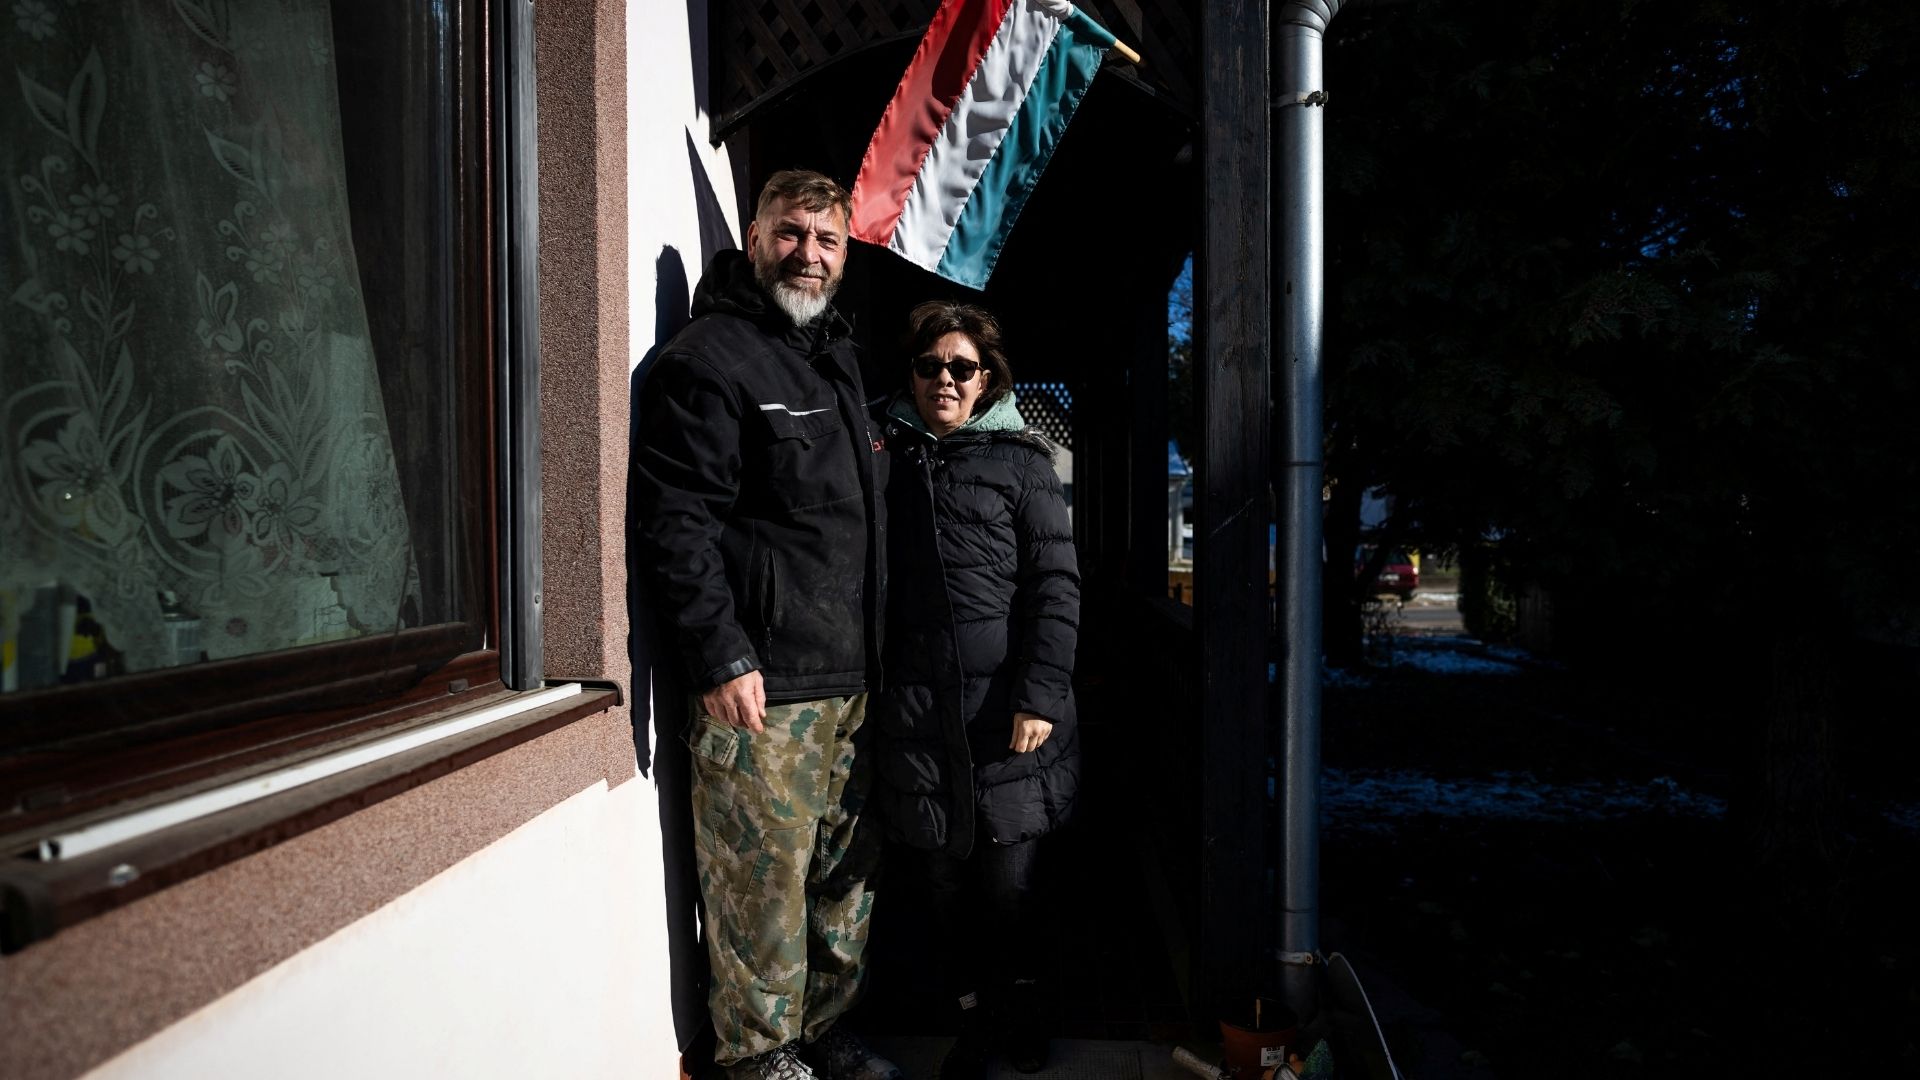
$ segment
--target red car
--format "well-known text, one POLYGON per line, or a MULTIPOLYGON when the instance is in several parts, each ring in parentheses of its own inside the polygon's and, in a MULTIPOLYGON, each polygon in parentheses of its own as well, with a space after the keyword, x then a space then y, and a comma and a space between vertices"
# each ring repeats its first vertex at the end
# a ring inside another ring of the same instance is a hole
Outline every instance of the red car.
MULTIPOLYGON (((1404 602, 1411 599, 1419 584, 1418 557, 1399 549, 1390 549, 1386 559, 1368 591, 1369 595, 1385 593, 1393 594, 1404 602)), ((1374 545, 1361 545, 1355 552, 1355 573, 1357 578, 1364 574, 1368 563, 1376 551, 1374 545)))

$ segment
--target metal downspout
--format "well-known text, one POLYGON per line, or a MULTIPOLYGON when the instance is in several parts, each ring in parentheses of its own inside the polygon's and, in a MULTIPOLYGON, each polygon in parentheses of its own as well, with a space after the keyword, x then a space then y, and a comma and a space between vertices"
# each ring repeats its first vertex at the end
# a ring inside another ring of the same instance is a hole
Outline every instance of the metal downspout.
POLYGON ((1276 771, 1282 870, 1279 886, 1279 980, 1286 1003, 1304 1020, 1318 1012, 1319 906, 1319 781, 1321 749, 1323 403, 1324 253, 1325 238, 1323 45, 1325 32, 1344 0, 1283 0, 1274 12, 1274 192, 1278 200, 1274 265, 1278 312, 1274 378, 1280 393, 1275 444, 1280 550, 1276 567, 1280 620, 1276 695, 1283 740, 1276 771))

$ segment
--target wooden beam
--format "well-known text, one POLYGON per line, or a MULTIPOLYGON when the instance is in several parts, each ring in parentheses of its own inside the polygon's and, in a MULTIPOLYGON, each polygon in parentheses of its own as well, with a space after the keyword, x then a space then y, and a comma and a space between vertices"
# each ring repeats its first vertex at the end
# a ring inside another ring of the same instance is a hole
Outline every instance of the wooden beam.
POLYGON ((1129 390, 1130 408, 1126 518, 1128 533, 1128 586, 1142 595, 1163 595, 1167 586, 1167 545, 1168 528, 1166 477, 1169 408, 1167 300, 1159 278, 1143 267, 1141 277, 1152 284, 1132 307, 1137 326, 1132 338, 1129 390))
POLYGON ((1269 704, 1267 587, 1270 454, 1270 148, 1268 6, 1265 0, 1214 0, 1203 7, 1200 39, 1204 221, 1195 290, 1202 453, 1196 503, 1195 579, 1204 771, 1202 924, 1196 962, 1196 1004, 1217 1008, 1248 1003, 1268 969, 1264 865, 1269 704))

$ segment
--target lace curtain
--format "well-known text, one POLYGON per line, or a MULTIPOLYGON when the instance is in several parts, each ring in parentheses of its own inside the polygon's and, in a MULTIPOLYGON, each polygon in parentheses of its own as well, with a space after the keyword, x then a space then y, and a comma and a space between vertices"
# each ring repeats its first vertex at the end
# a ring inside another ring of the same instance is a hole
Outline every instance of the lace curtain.
POLYGON ((0 630, 5 640, 6 689, 255 653, 397 629, 418 585, 350 233, 327 0, 14 0, 0 32, 11 106, 0 111, 0 177, 6 182, 0 274, 0 630), (113 662, 73 666, 89 650, 113 662))

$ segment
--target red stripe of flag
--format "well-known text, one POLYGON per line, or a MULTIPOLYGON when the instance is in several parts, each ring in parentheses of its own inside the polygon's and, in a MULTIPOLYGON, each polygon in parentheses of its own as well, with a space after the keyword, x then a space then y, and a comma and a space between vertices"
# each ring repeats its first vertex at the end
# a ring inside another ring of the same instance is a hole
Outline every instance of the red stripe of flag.
POLYGON ((945 0, 935 13, 865 153, 852 193, 853 213, 850 231, 858 239, 883 246, 889 243, 921 165, 1015 0, 945 0))

